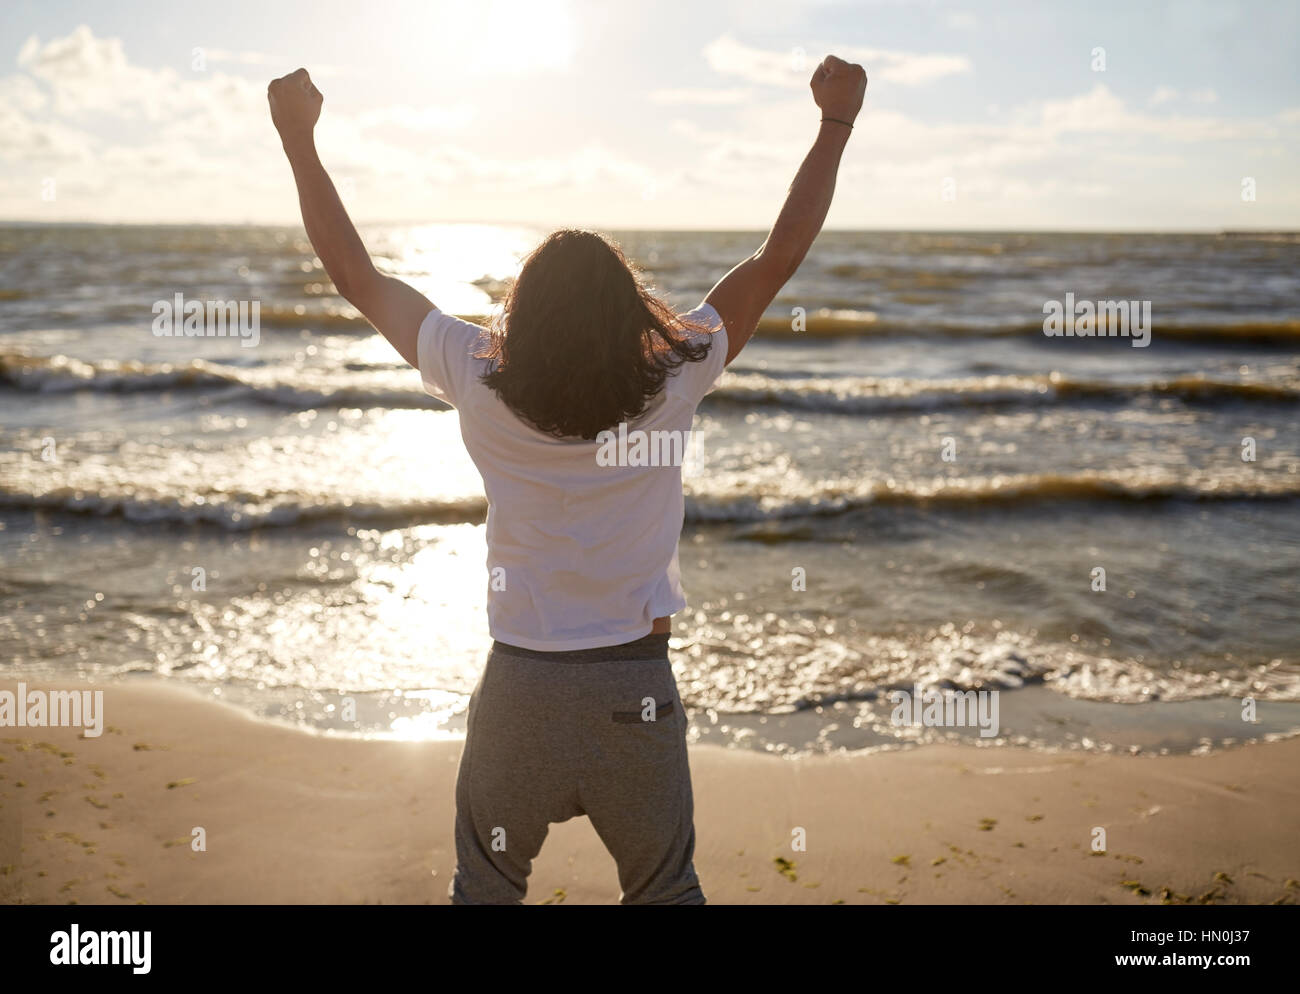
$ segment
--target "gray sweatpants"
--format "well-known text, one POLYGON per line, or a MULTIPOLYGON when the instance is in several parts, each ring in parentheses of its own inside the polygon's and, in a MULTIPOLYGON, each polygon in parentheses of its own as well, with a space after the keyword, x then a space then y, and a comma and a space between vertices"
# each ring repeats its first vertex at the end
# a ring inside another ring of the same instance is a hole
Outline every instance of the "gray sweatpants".
POLYGON ((705 900, 694 869, 693 801, 685 738, 686 720, 668 657, 668 635, 652 635, 628 645, 573 652, 541 653, 495 643, 469 705, 467 735, 457 776, 455 834, 457 866, 448 894, 454 904, 519 904, 525 896, 529 872, 551 825, 585 814, 616 862, 624 904, 703 904, 705 900))

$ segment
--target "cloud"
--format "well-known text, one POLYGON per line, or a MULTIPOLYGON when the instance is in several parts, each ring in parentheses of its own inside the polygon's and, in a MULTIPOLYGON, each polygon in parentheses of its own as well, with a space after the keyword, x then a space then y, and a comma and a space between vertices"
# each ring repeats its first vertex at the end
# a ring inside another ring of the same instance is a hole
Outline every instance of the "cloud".
POLYGON ((736 41, 729 36, 723 36, 708 44, 702 52, 711 69, 723 75, 736 76, 752 83, 770 86, 805 85, 811 69, 806 54, 800 48, 784 52, 774 52, 752 48, 736 41))
POLYGON ((678 89, 661 89, 650 92, 649 97, 651 102, 661 104, 706 105, 732 105, 744 102, 750 95, 750 90, 742 88, 718 89, 699 89, 682 88, 678 89))
POLYGON ((157 118, 163 87, 175 83, 174 72, 160 80, 159 74, 130 65, 119 38, 95 38, 88 25, 80 25, 68 36, 54 39, 42 45, 37 35, 30 36, 19 51, 17 65, 51 88, 56 112, 65 115, 95 112, 123 115, 143 112, 157 118))
MULTIPOLYGON (((1080 225, 1130 224, 1156 200, 1196 203, 1214 217, 1214 177, 1187 170, 1190 154, 1205 162, 1215 152, 1204 143, 1221 143, 1225 154, 1240 156, 1243 142, 1276 137, 1285 119, 1300 117, 1300 107, 1266 119, 1232 119, 1147 112, 1128 103, 1103 84, 1068 98, 1027 101, 997 117, 959 117, 949 120, 922 119, 868 102, 858 122, 857 133, 869 137, 871 155, 857 156, 851 142, 839 178, 836 211, 858 211, 859 223, 934 226, 1080 225), (946 178, 955 178, 960 203, 944 205, 939 193, 946 178)), ((704 127, 685 121, 674 122, 673 133, 697 146, 686 159, 705 168, 689 172, 687 179, 719 198, 738 192, 761 194, 794 169, 793 154, 803 150, 787 140, 760 140, 755 135, 786 135, 803 102, 787 99, 738 115, 726 128, 704 127)), ((1222 196, 1223 211, 1232 209, 1231 189, 1222 196)))
MULTIPOLYGON (((553 135, 541 119, 536 135, 467 131, 485 112, 472 105, 373 104, 354 113, 328 103, 317 134, 322 158, 349 190, 348 207, 365 217, 573 220, 588 209, 614 213, 629 225, 726 224, 739 227, 765 224, 774 198, 786 188, 810 137, 806 84, 813 60, 798 53, 752 48, 724 36, 708 46, 704 58, 728 83, 650 90, 648 100, 668 109, 670 142, 642 143, 611 128, 589 136, 553 135), (720 116, 709 107, 734 108, 720 116)), ((860 223, 1037 225, 1091 220, 1107 209, 1127 223, 1160 197, 1173 204, 1213 202, 1215 168, 1189 169, 1188 163, 1248 162, 1280 150, 1291 158, 1298 105, 1252 118, 1216 112, 1209 93, 1161 87, 1150 97, 1126 100, 1101 83, 1066 97, 1022 101, 995 114, 916 115, 867 103, 845 158, 836 208, 860 223), (960 207, 939 205, 939 183, 955 176, 960 207)), ((293 221, 296 206, 291 179, 266 109, 265 82, 212 68, 200 73, 131 63, 120 39, 98 37, 84 25, 53 41, 30 38, 21 47, 17 69, 0 80, 0 216, 23 219, 293 221), (57 178, 58 201, 46 203, 39 194, 45 177, 57 178)), ((891 54, 895 60, 873 59, 852 48, 839 53, 864 62, 878 80, 886 64, 898 78, 940 78, 931 60, 956 57, 891 54)), ((260 67, 258 52, 216 63, 260 67)), ((1229 188, 1224 212, 1241 203, 1229 188)))
POLYGON ((1088 93, 1062 100, 1047 101, 1031 109, 1030 113, 1038 115, 1040 126, 1050 134, 1110 134, 1120 136, 1157 136, 1180 142, 1218 141, 1277 137, 1277 128, 1267 121, 1246 119, 1233 121, 1221 118, 1184 116, 1156 116, 1128 109, 1123 100, 1103 84, 1097 84, 1088 93))
POLYGON ((909 86, 920 85, 947 76, 971 71, 972 65, 965 56, 932 53, 922 54, 874 48, 832 45, 809 52, 801 48, 779 51, 754 48, 725 35, 708 44, 703 51, 706 62, 715 72, 740 78, 752 83, 769 86, 805 86, 819 58, 814 52, 831 52, 846 60, 860 63, 866 67, 869 78, 909 86))
MULTIPOLYGON (((282 152, 267 113, 265 83, 211 69, 185 74, 169 68, 153 69, 130 63, 120 39, 98 37, 85 25, 46 43, 32 36, 21 47, 18 73, 0 77, 0 163, 0 215, 105 220, 183 217, 227 221, 233 208, 239 218, 286 219, 296 206, 282 152), (57 179, 58 199, 46 204, 39 196, 45 177, 57 179)), ((422 107, 397 104, 351 113, 330 109, 317 128, 318 147, 337 179, 351 178, 361 204, 380 216, 431 210, 453 189, 457 197, 523 194, 532 191, 610 191, 640 200, 648 189, 665 189, 676 173, 634 161, 600 142, 586 142, 554 154, 492 156, 450 141, 424 142, 423 134, 456 132, 477 117, 472 106, 422 107)), ((227 59, 220 60, 261 66, 258 53, 227 59)))
MULTIPOLYGON (((1162 85, 1156 89, 1148 101, 1148 105, 1157 106, 1177 100, 1180 96, 1180 92, 1175 88, 1162 85)), ((1193 103, 1204 104, 1216 103, 1218 99, 1217 92, 1210 88, 1197 89, 1186 94, 1186 99, 1193 103)))
POLYGON ((438 132, 455 130, 465 127, 475 116, 475 109, 467 105, 461 104, 450 107, 432 107, 416 108, 408 106, 396 106, 365 111, 357 115, 357 123, 363 129, 389 125, 415 132, 438 132))
MULTIPOLYGON (((281 75, 291 72, 298 67, 297 60, 291 57, 252 51, 237 51, 197 46, 193 49, 193 56, 195 60, 201 59, 204 63, 232 63, 238 65, 269 68, 281 75)), ((313 62, 310 71, 314 79, 334 78, 346 75, 345 70, 337 66, 317 62, 313 62)))
POLYGON ((184 115, 198 116, 221 131, 223 122, 246 114, 254 97, 264 99, 265 87, 240 77, 217 72, 199 72, 183 77, 171 68, 149 69, 130 63, 119 38, 97 38, 86 24, 78 26, 70 35, 42 44, 36 36, 29 37, 20 52, 17 64, 31 75, 9 78, 27 81, 16 85, 31 87, 38 82, 49 88, 51 116, 71 122, 108 117, 163 122, 184 115))

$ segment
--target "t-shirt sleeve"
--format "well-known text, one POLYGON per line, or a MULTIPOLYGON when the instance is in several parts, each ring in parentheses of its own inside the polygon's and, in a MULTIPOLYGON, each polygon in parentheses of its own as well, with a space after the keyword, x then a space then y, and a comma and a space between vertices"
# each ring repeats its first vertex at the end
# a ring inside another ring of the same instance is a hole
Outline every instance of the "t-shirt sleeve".
POLYGON ((728 348, 726 329, 719 314, 711 304, 703 303, 693 310, 681 316, 685 320, 702 325, 712 330, 696 337, 708 338, 712 343, 709 354, 699 362, 684 362, 669 379, 669 389, 674 393, 696 404, 715 386, 725 367, 728 348))
POLYGON ((419 369, 425 392, 456 407, 460 407, 467 391, 482 372, 483 360, 475 358, 473 354, 489 341, 489 332, 484 328, 445 313, 435 307, 424 319, 418 332, 417 349, 419 369))

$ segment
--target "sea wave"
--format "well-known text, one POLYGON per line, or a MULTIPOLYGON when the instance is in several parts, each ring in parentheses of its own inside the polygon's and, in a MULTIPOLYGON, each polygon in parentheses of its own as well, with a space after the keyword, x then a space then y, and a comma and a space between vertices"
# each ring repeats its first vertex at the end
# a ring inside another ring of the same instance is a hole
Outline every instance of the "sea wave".
POLYGON ((1300 669, 1294 661, 1276 660, 1261 664, 1221 663, 1212 668, 1151 666, 1138 658, 1100 655, 1083 648, 1052 643, 1030 634, 1004 630, 993 633, 968 633, 951 622, 931 631, 903 636, 862 633, 827 635, 805 619, 748 615, 725 628, 708 626, 680 656, 684 670, 678 679, 692 690, 686 705, 732 713, 778 713, 828 707, 838 702, 864 702, 884 721, 895 706, 890 692, 918 689, 948 691, 1011 691, 1039 685, 1073 699, 1133 704, 1155 701, 1185 701, 1248 696, 1277 701, 1300 701, 1300 669), (716 664, 717 660, 743 659, 754 679, 741 682, 725 679, 730 671, 716 664), (755 661, 751 647, 760 642, 766 647, 762 657, 755 661), (803 679, 789 679, 790 672, 801 674, 803 679))
POLYGON ((863 377, 775 379, 759 374, 734 373, 727 376, 709 397, 712 402, 776 406, 793 409, 845 414, 866 414, 963 406, 986 406, 1049 403, 1076 400, 1127 402, 1146 396, 1172 397, 1198 403, 1243 401, 1266 402, 1294 402, 1300 399, 1300 380, 1265 382, 1214 378, 1199 374, 1137 382, 1122 382, 1073 378, 1057 373, 1030 376, 998 375, 943 380, 863 377))
MULTIPOLYGON (((776 377, 744 371, 728 373, 706 401, 710 404, 768 405, 791 409, 844 414, 870 414, 964 406, 1044 404, 1077 400, 1125 403, 1147 396, 1170 397, 1201 404, 1229 402, 1293 403, 1300 400, 1300 379, 1253 381, 1215 377, 1199 374, 1132 382, 1075 378, 1055 372, 1043 375, 994 375, 939 380, 878 377, 776 377)), ((409 371, 389 365, 335 372, 307 369, 238 368, 195 358, 184 363, 150 363, 134 360, 85 361, 61 355, 47 357, 0 353, 0 386, 22 391, 57 393, 82 390, 116 393, 235 387, 222 401, 246 400, 295 410, 336 407, 374 407, 441 410, 446 406, 424 393, 409 371)))
POLYGON ((260 324, 271 328, 296 330, 310 328, 334 331, 350 331, 367 332, 371 330, 367 321, 355 310, 335 308, 316 308, 308 309, 302 305, 290 305, 266 304, 260 308, 260 324))
MULTIPOLYGON (((260 312, 260 324, 275 329, 301 330, 307 329, 343 332, 374 333, 370 324, 359 312, 352 308, 327 306, 308 308, 304 305, 272 304, 263 305, 260 312)), ((475 281, 492 296, 499 292, 499 281, 475 281)), ((479 325, 488 320, 487 315, 461 315, 463 319, 479 325)))
POLYGON ((404 388, 398 380, 409 371, 389 365, 350 371, 346 377, 322 371, 232 367, 196 358, 183 363, 151 363, 135 360, 101 360, 89 362, 60 355, 45 357, 0 353, 0 386, 37 393, 61 393, 81 390, 108 393, 157 392, 180 389, 234 388, 222 396, 225 403, 244 400, 297 410, 317 408, 374 407, 444 410, 447 406, 424 393, 417 384, 404 388))
MULTIPOLYGON (((767 316, 760 320, 757 335, 783 339, 833 339, 863 337, 911 337, 940 336, 973 339, 1043 337, 1043 320, 962 321, 940 320, 920 317, 905 319, 883 317, 872 311, 823 309, 806 314, 798 331, 792 318, 767 316)), ((1222 323, 1162 322, 1157 319, 1151 330, 1152 339, 1202 344, 1255 345, 1279 345, 1293 347, 1300 345, 1300 320, 1248 321, 1222 323)), ((1069 344, 1092 340, 1082 339, 1047 340, 1069 344)), ((1121 341, 1117 338, 1101 338, 1106 341, 1121 341)))
POLYGON ((344 499, 298 494, 242 496, 218 494, 178 497, 122 492, 93 493, 62 485, 35 494, 0 487, 0 508, 11 510, 51 510, 102 517, 114 517, 141 524, 212 525, 228 531, 241 532, 264 528, 284 528, 330 519, 343 519, 396 526, 418 523, 482 522, 486 514, 486 500, 478 497, 459 501, 431 500, 405 500, 385 501, 344 499))
MULTIPOLYGON (((1300 498, 1300 479, 1281 477, 1223 479, 1212 477, 1199 478, 1169 474, 1152 475, 1145 479, 1129 469, 1075 473, 1009 474, 1002 476, 863 483, 838 493, 830 487, 815 495, 697 494, 688 497, 686 518, 691 521, 725 523, 778 523, 795 519, 841 515, 867 506, 919 506, 937 504, 968 507, 1029 505, 1068 500, 1143 502, 1162 500, 1214 501, 1237 500, 1282 500, 1300 498)), ((769 532, 762 540, 780 540, 779 533, 769 532)))
MULTIPOLYGON (((688 523, 764 525, 760 531, 741 537, 768 542, 805 540, 811 535, 797 524, 800 519, 836 516, 870 506, 920 506, 936 504, 971 507, 1031 505, 1064 500, 1135 502, 1166 500, 1211 501, 1238 500, 1283 500, 1300 498, 1300 478, 1237 479, 1191 478, 1168 475, 1142 480, 1128 470, 1072 474, 1029 474, 925 481, 865 483, 843 491, 830 486, 812 495, 757 492, 712 494, 688 485, 685 516, 688 523)), ((212 493, 176 497, 146 489, 92 491, 59 485, 35 493, 0 484, 0 508, 11 510, 51 510, 124 519, 138 523, 208 524, 232 531, 296 526, 324 519, 344 519, 401 526, 428 523, 481 523, 486 515, 486 499, 479 497, 451 500, 424 499, 366 500, 302 493, 250 494, 212 493)))

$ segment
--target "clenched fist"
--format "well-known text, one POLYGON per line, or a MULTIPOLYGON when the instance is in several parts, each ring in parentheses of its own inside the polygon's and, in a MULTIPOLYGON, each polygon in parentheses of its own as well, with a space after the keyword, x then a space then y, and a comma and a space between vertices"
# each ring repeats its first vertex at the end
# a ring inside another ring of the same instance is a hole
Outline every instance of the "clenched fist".
POLYGON ((864 100, 867 83, 866 72, 861 65, 850 63, 832 55, 827 55, 814 71, 810 84, 815 102, 822 111, 824 117, 834 118, 851 123, 855 120, 864 100))
POLYGON ((310 137, 321 112, 323 96, 314 85, 305 69, 300 68, 289 74, 274 80, 269 84, 267 93, 272 119, 284 143, 310 137))

